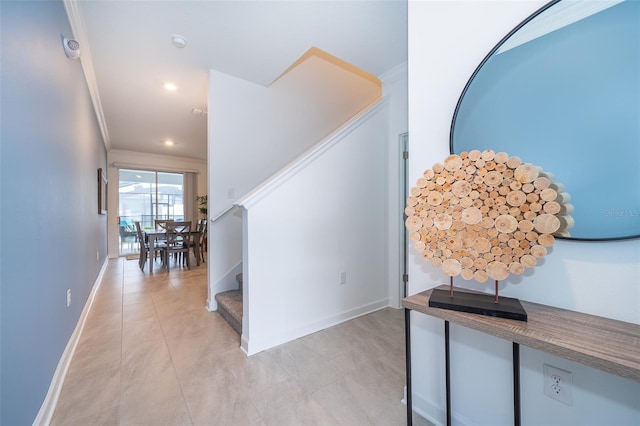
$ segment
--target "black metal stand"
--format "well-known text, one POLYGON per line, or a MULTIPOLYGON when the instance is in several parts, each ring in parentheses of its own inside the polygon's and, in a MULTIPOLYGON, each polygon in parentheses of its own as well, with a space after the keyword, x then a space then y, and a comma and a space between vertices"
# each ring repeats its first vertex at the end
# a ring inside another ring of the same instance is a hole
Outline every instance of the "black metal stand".
POLYGON ((519 350, 519 344, 514 342, 513 343, 513 382, 514 390, 513 388, 514 402, 514 426, 521 426, 520 395, 520 373, 519 350))
POLYGON ((412 391, 411 368, 411 350, 410 327, 410 309, 405 308, 405 349, 406 371, 406 397, 407 419, 407 426, 412 426, 412 391))
MULTIPOLYGON (((513 352, 512 356, 513 362, 513 382, 514 426, 521 426, 521 417, 520 382, 520 372, 519 349, 519 344, 514 342, 513 343, 513 352)), ((445 374, 446 396, 446 425, 451 426, 451 390, 450 367, 450 340, 449 321, 445 320, 444 323, 445 350, 445 374)))
POLYGON ((450 340, 449 321, 445 320, 444 324, 445 340, 445 374, 446 396, 446 422, 447 426, 451 426, 451 390, 450 367, 450 340))

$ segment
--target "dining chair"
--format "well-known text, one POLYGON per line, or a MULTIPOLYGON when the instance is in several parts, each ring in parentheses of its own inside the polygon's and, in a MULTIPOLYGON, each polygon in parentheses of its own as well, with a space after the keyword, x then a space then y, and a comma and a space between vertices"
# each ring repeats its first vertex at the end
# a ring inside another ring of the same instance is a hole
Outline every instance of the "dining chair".
POLYGON ((143 232, 139 221, 135 221, 135 226, 139 242, 140 249, 139 264, 140 269, 144 271, 144 267, 146 263, 147 258, 151 256, 152 258, 150 261, 152 261, 159 252, 164 263, 165 257, 164 252, 166 252, 167 246, 165 242, 161 242, 157 241, 154 246, 154 251, 153 256, 150 255, 151 248, 148 242, 146 237, 143 232))
POLYGON ((170 268, 170 254, 182 255, 180 256, 176 256, 176 263, 182 256, 189 270, 190 268, 190 261, 189 261, 191 246, 191 221, 185 221, 179 222, 175 221, 171 221, 166 224, 166 247, 165 258, 167 270, 170 268))
POLYGON ((155 229, 164 229, 166 230, 167 223, 172 222, 172 220, 166 219, 155 219, 154 222, 155 229))
POLYGON ((207 219, 201 219, 197 221, 196 232, 191 234, 192 238, 190 239, 189 244, 193 251, 194 257, 204 262, 204 255, 207 233, 207 219), (196 245, 196 238, 198 243, 196 245))

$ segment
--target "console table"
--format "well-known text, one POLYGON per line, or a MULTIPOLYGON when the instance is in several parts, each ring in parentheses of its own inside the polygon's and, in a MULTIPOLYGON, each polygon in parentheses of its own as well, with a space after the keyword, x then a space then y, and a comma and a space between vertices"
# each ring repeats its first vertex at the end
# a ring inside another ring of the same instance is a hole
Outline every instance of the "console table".
MULTIPOLYGON (((445 323, 445 352, 447 424, 451 422, 450 371, 449 342, 449 322, 463 326, 510 341, 513 345, 514 402, 514 425, 520 425, 519 352, 520 344, 626 378, 640 382, 640 325, 615 320, 524 301, 520 301, 528 316, 527 322, 429 307, 429 299, 432 289, 402 299, 402 304, 405 309, 405 317, 407 404, 407 424, 412 425, 411 353, 410 312, 414 311, 442 319, 445 323)), ((470 291, 456 288, 455 291, 470 291)), ((438 288, 449 289, 449 285, 438 288)))

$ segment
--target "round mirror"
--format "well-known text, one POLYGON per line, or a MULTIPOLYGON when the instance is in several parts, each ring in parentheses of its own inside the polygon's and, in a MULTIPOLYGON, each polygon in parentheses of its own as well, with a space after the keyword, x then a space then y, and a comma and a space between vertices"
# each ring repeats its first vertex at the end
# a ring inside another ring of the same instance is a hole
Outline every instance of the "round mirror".
POLYGON ((496 152, 503 151, 551 172, 570 195, 575 224, 567 238, 581 240, 640 238, 640 2, 615 0, 579 1, 552 1, 516 28, 493 49, 476 70, 462 93, 452 122, 450 143, 452 155, 465 151, 491 149, 496 152))

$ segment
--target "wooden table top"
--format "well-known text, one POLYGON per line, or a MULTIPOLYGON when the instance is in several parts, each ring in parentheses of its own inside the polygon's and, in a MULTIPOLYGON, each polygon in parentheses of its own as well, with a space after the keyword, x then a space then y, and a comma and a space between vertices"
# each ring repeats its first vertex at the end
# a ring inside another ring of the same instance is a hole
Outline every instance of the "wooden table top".
MULTIPOLYGON (((528 322, 493 317, 444 309, 428 307, 428 303, 432 290, 429 290, 404 298, 402 302, 403 307, 435 317, 539 350, 626 378, 640 382, 640 325, 524 301, 520 301, 528 316, 528 322)), ((449 285, 438 288, 449 289, 449 285)))

